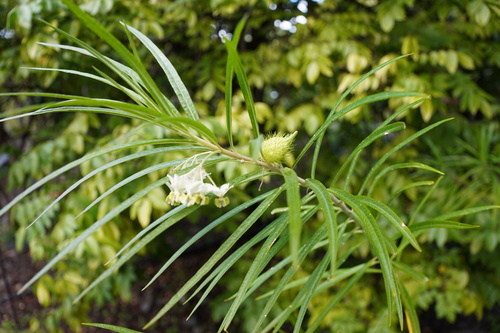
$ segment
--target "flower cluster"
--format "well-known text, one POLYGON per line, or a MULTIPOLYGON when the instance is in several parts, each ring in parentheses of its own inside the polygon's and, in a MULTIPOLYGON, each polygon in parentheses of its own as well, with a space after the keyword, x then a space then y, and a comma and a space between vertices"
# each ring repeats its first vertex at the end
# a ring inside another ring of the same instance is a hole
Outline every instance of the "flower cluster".
POLYGON ((207 177, 211 180, 208 173, 199 165, 183 175, 174 174, 173 176, 168 175, 169 180, 166 184, 171 191, 166 199, 167 203, 171 205, 177 205, 182 204, 187 206, 191 206, 195 204, 205 205, 209 203, 210 199, 205 195, 211 193, 218 197, 215 200, 215 205, 220 208, 229 205, 229 198, 225 197, 225 194, 233 187, 229 184, 225 184, 219 187, 212 183, 205 183, 204 181, 207 177))

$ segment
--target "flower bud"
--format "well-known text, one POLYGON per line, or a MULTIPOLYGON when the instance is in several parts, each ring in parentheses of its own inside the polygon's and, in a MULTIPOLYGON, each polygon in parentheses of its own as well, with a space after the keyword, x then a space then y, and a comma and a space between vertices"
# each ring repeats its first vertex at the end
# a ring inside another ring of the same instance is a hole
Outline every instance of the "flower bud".
POLYGON ((217 197, 216 199, 215 197, 214 203, 216 207, 220 208, 224 207, 228 205, 230 201, 229 202, 229 198, 225 197, 217 197))
POLYGON ((210 198, 206 196, 203 195, 201 199, 200 205, 208 205, 210 201, 210 198))
POLYGON ((290 161, 293 160, 292 152, 293 144, 294 139, 297 134, 297 131, 291 134, 287 134, 277 133, 273 135, 269 136, 262 142, 261 149, 261 156, 264 161, 272 165, 277 167, 281 167, 283 162, 290 164, 290 161))

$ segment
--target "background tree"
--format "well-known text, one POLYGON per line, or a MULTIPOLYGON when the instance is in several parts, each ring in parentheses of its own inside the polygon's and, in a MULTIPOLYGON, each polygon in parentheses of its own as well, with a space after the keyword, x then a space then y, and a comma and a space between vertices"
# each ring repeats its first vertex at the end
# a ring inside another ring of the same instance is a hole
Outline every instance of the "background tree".
MULTIPOLYGON (((231 36, 238 21, 245 15, 249 17, 238 46, 256 102, 258 120, 263 130, 293 132, 304 125, 307 133, 298 133, 297 144, 321 125, 325 116, 348 86, 377 65, 400 54, 413 53, 410 57, 378 72, 353 92, 348 102, 356 101, 373 92, 407 90, 427 93, 433 97, 405 115, 409 127, 420 128, 423 123, 451 116, 457 119, 433 135, 416 143, 397 158, 416 157, 445 172, 446 176, 425 207, 414 207, 419 191, 410 188, 394 203, 406 213, 418 209, 422 216, 484 204, 499 204, 498 136, 499 88, 495 81, 500 68, 499 19, 500 6, 494 1, 334 1, 259 1, 161 2, 88 0, 79 4, 125 42, 126 36, 118 28, 121 20, 150 36, 175 65, 194 99, 199 113, 213 116, 207 126, 223 137, 226 52, 221 38, 231 36)), ((126 98, 115 91, 67 73, 27 70, 21 67, 73 68, 77 70, 97 65, 91 58, 54 50, 38 43, 60 43, 61 36, 34 19, 40 17, 109 54, 107 46, 83 28, 70 12, 57 1, 1 1, 1 14, 6 23, 0 32, 0 79, 2 91, 40 91, 126 98)), ((500 290, 499 271, 496 259, 499 232, 496 212, 483 212, 467 222, 482 225, 481 229, 462 234, 439 229, 422 234, 420 239, 433 248, 432 257, 421 268, 431 281, 413 285, 417 303, 424 310, 434 304, 437 316, 454 322, 457 314, 475 314, 480 318, 485 308, 495 306, 500 290)), ((3 123, 1 150, 10 161, 3 165, 4 174, 8 173, 9 191, 24 186, 89 150, 128 134, 135 125, 129 121, 85 114, 46 116, 26 121, 3 123)), ((117 294, 127 300, 122 288, 138 278, 132 267, 115 276, 76 309, 69 306, 71 295, 97 275, 101 259, 114 255, 123 240, 131 238, 138 230, 137 221, 144 227, 165 208, 165 192, 159 191, 122 214, 127 227, 113 225, 90 241, 75 260, 58 265, 55 277, 46 277, 37 284, 36 293, 42 305, 63 304, 53 311, 55 317, 68 318, 69 325, 76 328, 93 301, 102 306, 117 294)), ((27 243, 34 260, 45 260, 53 256, 58 244, 102 214, 109 206, 130 196, 141 184, 128 188, 112 199, 100 203, 79 226, 72 225, 70 217, 121 177, 134 171, 118 165, 104 177, 98 178, 82 187, 34 228, 23 230, 41 210, 73 181, 66 177, 17 206, 10 220, 19 227, 15 235, 18 249, 27 243)), ((340 164, 352 147, 383 119, 409 101, 395 100, 360 109, 326 138, 334 159, 318 163, 327 169, 340 164)), ((332 314, 331 321, 341 318, 346 327, 355 324, 354 311, 370 322, 378 311, 369 296, 378 281, 369 281, 360 291, 366 302, 353 302, 350 314, 332 314)), ((375 190, 379 196, 388 198, 395 189, 416 180, 420 175, 396 170, 388 181, 381 181, 375 190)), ((0 99, 3 111, 44 101, 16 97, 0 99)), ((238 142, 246 142, 251 133, 250 123, 242 116, 234 122, 238 142)), ((370 152, 375 159, 403 139, 399 137, 385 145, 375 146, 370 152)), ((138 49, 152 75, 161 71, 145 49, 138 49)), ((237 91, 232 101, 234 115, 244 114, 243 95, 237 91)), ((84 174, 120 155, 115 155, 74 171, 84 174)), ((144 128, 142 137, 159 138, 163 133, 144 128)), ((223 171, 227 178, 233 178, 241 169, 227 167, 223 171)), ((43 325, 56 331, 57 320, 49 319, 43 325)), ((364 170, 359 167, 353 177, 363 175, 364 170)), ((143 166, 156 162, 145 157, 143 166)), ((161 256, 156 247, 147 250, 161 256)))

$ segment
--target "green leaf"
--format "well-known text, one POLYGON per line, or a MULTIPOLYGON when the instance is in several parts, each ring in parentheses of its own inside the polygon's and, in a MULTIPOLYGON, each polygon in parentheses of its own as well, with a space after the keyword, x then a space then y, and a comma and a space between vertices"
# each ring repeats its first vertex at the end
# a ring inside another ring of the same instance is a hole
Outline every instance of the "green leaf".
POLYGON ((228 58, 226 65, 225 93, 226 120, 226 126, 228 138, 228 141, 232 150, 234 150, 234 143, 232 129, 232 105, 233 83, 234 69, 231 63, 228 58))
MULTIPOLYGON (((294 333, 299 333, 306 314, 311 300, 315 292, 318 285, 323 274, 326 270, 329 261, 329 257, 332 258, 331 254, 327 252, 323 259, 315 269, 308 279, 307 282, 296 297, 292 303, 292 306, 288 307, 287 311, 285 314, 288 318, 295 306, 300 304, 300 308, 294 328, 294 333)), ((284 322, 277 326, 275 331, 281 326, 284 322)), ((332 272, 330 276, 333 276, 332 272)))
POLYGON ((55 94, 33 93, 14 93, 10 96, 36 96, 43 97, 64 98, 69 100, 63 101, 46 103, 42 105, 36 105, 29 108, 24 108, 21 110, 25 113, 20 114, 16 111, 16 115, 0 119, 1 122, 36 115, 46 114, 52 112, 76 112, 83 111, 87 112, 108 114, 147 121, 151 121, 154 117, 157 114, 143 106, 111 100, 103 99, 95 99, 86 97, 55 94), (33 109, 38 111, 29 112, 25 112, 33 109))
POLYGON ((298 178, 295 172, 289 168, 283 168, 281 171, 286 184, 286 193, 289 218, 290 242, 290 251, 294 265, 298 265, 298 254, 300 246, 301 230, 302 221, 301 218, 301 213, 300 209, 301 205, 298 178))
POLYGON ((273 193, 267 192, 236 207, 222 216, 218 218, 207 226, 194 235, 190 240, 184 243, 182 247, 179 248, 159 270, 143 289, 143 290, 150 286, 178 257, 184 252, 193 244, 209 232, 218 226, 243 210, 253 205, 258 202, 263 200, 273 193))
MULTIPOLYGON (((227 129, 228 141, 232 150, 234 150, 234 146, 232 128, 232 106, 233 84, 234 68, 232 63, 229 58, 229 53, 228 55, 226 65, 225 93, 226 119, 226 125, 227 129)), ((248 16, 244 16, 240 21, 237 26, 234 32, 232 41, 226 40, 226 43, 230 43, 236 48, 239 42, 240 37, 248 16)), ((226 47, 230 47, 230 45, 226 45, 226 47)))
POLYGON ((412 97, 421 97, 426 95, 420 93, 408 92, 392 91, 394 92, 387 92, 377 93, 363 98, 355 102, 348 105, 338 112, 334 113, 330 112, 329 116, 316 132, 315 132, 311 138, 302 150, 298 156, 294 164, 295 166, 298 162, 304 155, 311 146, 317 141, 317 147, 321 145, 322 139, 326 131, 330 126, 333 122, 337 120, 349 112, 354 110, 360 106, 378 101, 385 100, 393 98, 412 97))
POLYGON ((249 152, 251 157, 255 160, 259 160, 260 156, 261 148, 264 137, 261 133, 258 137, 249 141, 249 152))
POLYGON ((120 333, 141 333, 141 332, 134 330, 117 326, 107 324, 93 323, 82 323, 82 325, 95 327, 97 328, 101 328, 120 333))
POLYGON ((415 308, 414 303, 403 283, 399 283, 399 289, 401 293, 402 300, 405 310, 406 317, 405 315, 409 333, 421 333, 420 328, 419 319, 415 308))
MULTIPOLYGON (((206 290, 203 294, 195 307, 196 309, 226 272, 236 263, 237 263, 244 254, 255 245, 270 235, 273 230, 276 230, 277 226, 286 226, 287 214, 284 214, 272 222, 249 241, 244 244, 234 252, 222 263, 199 285, 197 289, 188 300, 198 293, 202 290, 206 290), (206 289, 205 286, 209 282, 211 283, 206 289)), ((272 247, 261 262, 261 266, 264 267, 288 241, 287 233, 285 233, 272 247)), ((253 282, 252 286, 245 295, 244 300, 248 297, 265 281, 277 271, 274 268, 270 270, 268 270, 253 282)), ((307 219, 311 217, 315 211, 313 208, 303 219, 307 219)), ((283 260, 282 267, 289 263, 292 260, 283 260)))
POLYGON ((389 256, 388 251, 384 243, 385 241, 382 233, 374 218, 366 207, 361 203, 360 199, 347 192, 336 189, 329 189, 329 191, 352 208, 354 213, 355 219, 360 225, 364 231, 374 253, 379 259, 385 286, 389 313, 394 312, 394 306, 398 316, 401 328, 403 323, 402 305, 400 295, 398 290, 397 281, 389 256))
POLYGON ((395 170, 400 169, 415 168, 433 172, 440 175, 444 175, 444 173, 440 171, 425 164, 413 162, 408 162, 410 163, 404 163, 394 164, 389 166, 380 172, 374 179, 368 191, 367 195, 371 195, 373 191, 378 183, 379 180, 388 173, 395 170))
POLYGON ((403 186, 392 193, 390 198, 387 201, 387 203, 389 203, 401 193, 408 189, 415 187, 424 186, 431 186, 435 184, 435 182, 433 181, 422 181, 418 182, 414 182, 403 186))
POLYGON ((116 81, 105 78, 102 76, 95 75, 90 73, 73 70, 66 69, 52 68, 25 67, 24 68, 28 70, 47 71, 51 71, 76 75, 92 79, 106 84, 121 90, 131 98, 139 104, 147 104, 147 101, 142 96, 138 94, 134 91, 128 88, 118 84, 116 81))
POLYGON ((200 122, 198 121, 183 117, 162 117, 157 120, 157 124, 161 124, 165 122, 177 125, 184 125, 195 130, 205 138, 209 140, 212 143, 216 145, 218 144, 217 138, 213 132, 200 122))
MULTIPOLYGON (((385 136, 402 130, 405 128, 405 124, 401 122, 396 123, 380 127, 375 130, 360 143, 351 153, 346 159, 337 173, 330 186, 333 187, 344 170, 348 166, 350 161, 356 157, 362 150, 368 146, 373 142, 378 139, 385 136)), ((346 184, 348 183, 346 180, 346 184)), ((352 164, 355 165, 355 163, 352 164)))
POLYGON ((260 332, 260 328, 266 318, 275 304, 279 296, 282 292, 286 286, 288 282, 295 274, 299 268, 300 263, 304 260, 314 247, 324 236, 326 226, 323 224, 313 235, 310 239, 300 250, 297 257, 297 262, 296 265, 292 257, 292 265, 287 271, 281 279, 279 283, 274 290, 261 313, 258 320, 254 325, 254 329, 251 333, 256 333, 260 332))
POLYGON ((112 209, 104 216, 80 234, 75 239, 52 259, 29 280, 18 292, 19 294, 23 292, 35 282, 43 275, 46 273, 57 263, 72 250, 76 248, 78 245, 104 225, 135 202, 149 193, 149 192, 158 187, 163 186, 167 179, 167 177, 163 177, 130 197, 112 209))
MULTIPOLYGON (((275 264, 273 262, 273 266, 269 269, 268 269, 263 273, 253 282, 252 287, 247 293, 246 298, 251 296, 263 283, 267 281, 278 272, 280 272, 285 266, 289 265, 292 261, 291 255, 290 255, 275 264)), ((279 239, 273 246, 267 255, 269 257, 265 260, 272 260, 276 255, 288 242, 289 238, 289 232, 284 232, 279 239)), ((318 208, 313 206, 302 212, 302 219, 304 222, 310 219, 317 212, 318 208)), ((315 244, 312 249, 313 250, 324 247, 327 243, 326 239, 325 241, 320 241, 315 244)), ((288 215, 283 215, 279 218, 283 217, 288 218, 288 215)), ((267 297, 269 297, 272 293, 271 291, 267 297)), ((286 289, 289 284, 284 288, 286 289)))
POLYGON ((279 188, 272 190, 272 194, 263 201, 239 226, 219 248, 205 263, 190 280, 185 283, 181 288, 169 301, 145 326, 145 328, 149 327, 155 323, 160 318, 173 306, 191 289, 200 281, 202 277, 212 270, 215 265, 230 249, 248 230, 269 207, 283 190, 284 186, 279 187, 279 188))
MULTIPOLYGON (((407 54, 388 61, 378 66, 364 75, 346 90, 341 96, 330 112, 325 122, 314 134, 298 156, 294 165, 299 161, 316 140, 318 140, 317 147, 321 146, 322 139, 327 129, 331 124, 334 121, 355 108, 367 103, 370 103, 371 98, 377 95, 383 99, 393 98, 399 95, 399 97, 408 96, 422 96, 422 94, 398 92, 391 92, 395 93, 394 97, 382 97, 386 95, 382 95, 376 94, 369 96, 369 99, 363 98, 363 99, 348 106, 343 111, 339 112, 340 116, 334 117, 337 109, 346 97, 350 94, 352 90, 367 78, 379 70, 393 62, 408 56, 407 54), (360 102, 364 100, 367 102, 360 102), (353 106, 355 104, 358 106, 353 106)), ((316 160, 313 160, 313 165, 316 165, 316 160)), ((372 101, 378 100, 376 98, 372 101)), ((392 96, 389 92, 389 96, 392 96)))
MULTIPOLYGON (((139 91, 137 92, 120 84, 110 76, 106 74, 102 71, 94 67, 97 73, 101 75, 104 79, 108 81, 110 85, 123 92, 128 96, 136 103, 140 105, 148 107, 147 115, 156 115, 160 116, 164 114, 157 110, 157 106, 155 104, 143 90, 139 89, 140 85, 134 87, 139 91)), ((175 107, 167 100, 167 104, 171 105, 171 109, 175 111, 175 107)))
POLYGON ((228 311, 227 311, 223 321, 219 329, 219 333, 223 330, 227 332, 229 326, 246 296, 248 290, 255 280, 258 275, 262 271, 273 256, 269 254, 271 248, 278 238, 286 228, 287 225, 284 218, 283 223, 275 225, 264 243, 254 259, 250 267, 244 277, 240 286, 228 311))
POLYGON ((416 106, 427 98, 422 98, 412 103, 407 105, 394 113, 385 120, 367 137, 359 144, 347 158, 342 165, 340 169, 337 173, 335 177, 331 182, 330 187, 334 186, 340 176, 351 160, 355 159, 354 160, 350 168, 349 173, 346 178, 345 187, 349 184, 350 175, 355 169, 356 163, 362 150, 368 146, 373 142, 379 138, 389 134, 395 133, 405 128, 405 124, 401 122, 397 122, 393 124, 388 124, 395 119, 404 112, 411 108, 416 106))
MULTIPOLYGON (((319 286, 315 292, 315 294, 320 294, 331 288, 346 278, 356 273, 363 265, 360 265, 345 269, 338 268, 334 277, 329 278, 328 275, 325 275, 325 281, 319 286)), ((303 286, 307 281, 309 277, 305 277, 294 280, 286 285, 282 290, 289 290, 293 288, 297 288, 303 286)), ((255 298, 258 300, 270 297, 274 293, 274 289, 270 291, 255 298)), ((323 241, 318 243, 316 247, 318 248, 327 242, 323 241)), ((287 257, 287 264, 291 263, 291 257, 287 257)), ((375 262, 373 259, 371 263, 372 266, 375 262)), ((350 255, 354 251, 349 251, 350 255)))
MULTIPOLYGON (((228 53, 228 61, 233 69, 236 75, 239 84, 242 91, 250 120, 252 127, 254 139, 259 136, 259 128, 257 120, 255 107, 254 102, 251 91, 245 71, 243 65, 239 56, 237 52, 236 46, 230 41, 226 39, 225 43, 226 49, 228 53)), ((227 112, 226 115, 227 118, 227 112)))
POLYGON ((169 60, 153 42, 146 36, 136 29, 123 23, 121 23, 141 41, 152 54, 160 65, 165 73, 182 106, 189 118, 195 121, 200 119, 196 110, 188 91, 177 72, 169 60))
POLYGON ((326 316, 331 310, 335 305, 337 305, 348 292, 361 278, 365 273, 366 270, 369 266, 368 262, 367 264, 363 265, 362 269, 359 269, 356 273, 340 290, 335 293, 335 295, 325 307, 319 316, 315 320, 314 322, 310 323, 306 333, 312 333, 316 331, 323 321, 326 316))
POLYGON ((439 228, 456 229, 467 229, 478 228, 481 226, 475 225, 467 224, 454 221, 444 220, 437 220, 429 220, 421 222, 415 223, 409 226, 410 230, 416 233, 417 232, 429 229, 439 228))
POLYGON ((306 183, 311 189, 315 193, 324 216, 327 227, 329 242, 329 248, 331 276, 335 274, 337 256, 338 242, 338 233, 337 216, 334 210, 330 194, 322 183, 317 180, 311 179, 306 179, 306 183))
POLYGON ((31 193, 45 184, 67 171, 89 160, 99 156, 105 155, 111 152, 145 145, 156 144, 161 144, 173 142, 177 140, 165 139, 153 140, 137 141, 123 144, 119 144, 93 152, 74 161, 56 170, 29 187, 18 195, 0 210, 0 216, 4 214, 19 202, 31 193))
POLYGON ((398 215, 386 205, 380 202, 369 197, 363 196, 356 197, 365 205, 377 211, 382 215, 401 233, 403 237, 407 239, 410 243, 417 251, 421 252, 422 250, 414 236, 398 215))
POLYGON ((444 214, 439 216, 434 219, 437 220, 446 220, 454 218, 461 217, 487 210, 498 209, 500 208, 500 206, 496 205, 488 205, 486 206, 482 206, 464 209, 444 214))
POLYGON ((394 147, 377 161, 368 174, 365 179, 358 193, 361 194, 364 190, 370 180, 381 165, 393 154, 407 144, 433 129, 438 126, 453 119, 454 118, 448 118, 435 123, 430 125, 410 136, 394 147))
MULTIPOLYGON (((99 59, 112 70, 118 73, 118 75, 124 79, 134 90, 130 90, 114 82, 113 85, 120 90, 126 89, 126 94, 128 91, 133 92, 134 100, 137 102, 139 101, 158 113, 163 114, 158 108, 154 101, 151 98, 143 89, 145 85, 143 81, 133 69, 115 60, 100 54, 88 45, 78 40, 78 44, 87 47, 83 48, 65 45, 39 42, 39 44, 50 47, 64 49, 72 51, 99 59), (140 96, 140 98, 136 100, 136 96, 140 96)), ((173 105, 169 108, 174 111, 173 115, 178 115, 178 113, 173 105)), ((94 67, 94 69, 102 75, 102 71, 94 67)), ((165 101, 170 105, 168 100, 165 101)), ((74 36, 69 39, 72 40, 74 36)))
MULTIPOLYGON (((275 315, 273 320, 261 331, 264 332, 268 332, 274 326, 274 332, 278 332, 287 319, 288 319, 293 311, 300 307, 298 317, 294 325, 294 332, 301 327, 303 320, 308 308, 310 300, 315 293, 318 284, 322 278, 325 278, 324 273, 328 265, 330 256, 327 253, 323 258, 319 265, 316 267, 311 275, 305 278, 299 279, 306 282, 304 285, 292 302, 292 303, 277 315, 275 315)), ((292 283, 296 282, 298 280, 294 280, 292 283)))
POLYGON ((414 279, 424 282, 428 282, 429 280, 425 275, 417 271, 411 267, 399 261, 393 261, 393 263, 394 267, 408 274, 414 279))
POLYGON ((86 288, 76 297, 73 303, 77 302, 91 290, 108 277, 129 260, 132 256, 138 252, 159 235, 173 225, 199 208, 198 205, 187 207, 181 205, 158 219, 148 226, 148 230, 153 229, 153 230, 140 240, 127 252, 122 256, 102 273, 86 288), (151 226, 158 226, 155 229, 151 226))
POLYGON ((83 11, 69 0, 62 0, 64 4, 90 28, 95 33, 104 41, 110 45, 129 65, 132 71, 136 73, 139 78, 140 83, 130 77, 129 71, 123 71, 123 66, 117 65, 117 61, 112 61, 87 44, 60 29, 45 22, 50 27, 71 41, 83 48, 117 74, 137 92, 147 100, 147 94, 143 93, 140 84, 141 82, 147 91, 159 105, 151 104, 149 106, 157 110, 170 116, 179 116, 178 110, 172 109, 172 106, 161 92, 143 65, 140 59, 136 58, 128 49, 100 24, 89 15, 83 11))
MULTIPOLYGON (((48 211, 63 198, 84 182, 96 174, 111 167, 131 160, 150 155, 175 151, 181 151, 185 149, 200 149, 200 147, 179 146, 177 147, 169 147, 155 148, 124 156, 95 169, 91 172, 80 179, 72 185, 61 194, 48 206, 44 210, 28 227, 29 227, 35 223, 48 211)), ((148 168, 125 179, 113 187, 100 197, 104 197, 116 189, 145 174, 164 168, 171 167, 179 164, 183 160, 176 160, 163 163, 162 164, 148 168)), ((94 205, 101 198, 97 198, 90 206, 86 208, 84 212, 94 205)))

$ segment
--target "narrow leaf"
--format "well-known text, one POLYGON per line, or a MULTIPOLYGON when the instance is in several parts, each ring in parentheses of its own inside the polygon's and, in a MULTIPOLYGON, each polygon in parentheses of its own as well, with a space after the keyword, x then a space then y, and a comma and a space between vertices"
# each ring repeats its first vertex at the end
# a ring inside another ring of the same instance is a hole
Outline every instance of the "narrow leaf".
POLYGON ((406 321, 408 328, 409 333, 420 333, 420 326, 418 316, 412 299, 408 292, 403 283, 400 283, 399 286, 401 293, 402 300, 405 310, 405 315, 406 321))
POLYGON ((496 205, 489 205, 485 206, 482 206, 465 209, 460 210, 441 215, 435 218, 435 220, 446 220, 454 218, 461 217, 471 214, 474 214, 483 211, 495 209, 499 209, 500 207, 500 206, 496 205))
POLYGON ((326 269, 328 265, 328 257, 332 257, 331 254, 327 253, 308 279, 307 282, 301 290, 293 302, 286 315, 287 318, 293 309, 293 304, 301 304, 300 308, 294 328, 294 333, 299 333, 306 314, 309 307, 309 304, 314 294, 322 276, 326 269))
POLYGON ((393 154, 404 146, 409 143, 438 126, 453 119, 454 118, 449 118, 437 122, 428 126, 412 135, 397 145, 388 152, 378 160, 376 164, 372 167, 370 171, 366 177, 360 189, 359 194, 363 193, 363 192, 367 185, 369 181, 373 176, 380 166, 393 154))
POLYGON ((439 228, 456 229, 467 229, 478 228, 481 226, 468 224, 447 220, 428 220, 421 222, 415 223, 409 226, 410 230, 416 233, 417 232, 429 229, 439 228))
POLYGON ((374 179, 367 193, 368 197, 372 193, 378 183, 379 180, 388 173, 395 170, 400 169, 408 169, 412 168, 424 170, 428 171, 433 172, 439 175, 444 175, 444 173, 440 171, 425 164, 413 162, 407 163, 400 163, 391 165, 381 171, 374 179))
POLYGON ((325 307, 319 316, 315 320, 315 321, 311 323, 306 332, 307 333, 311 333, 316 332, 317 329, 323 321, 326 316, 331 310, 335 305, 337 305, 348 292, 361 278, 365 273, 366 269, 370 266, 367 264, 365 264, 362 269, 358 270, 355 275, 351 277, 351 278, 340 290, 335 293, 335 295, 325 307))
POLYGON ((298 265, 298 252, 300 247, 301 229, 302 222, 300 209, 301 205, 298 179, 296 174, 291 168, 284 168, 281 170, 286 184, 286 193, 289 218, 290 242, 290 251, 294 265, 298 265))
POLYGON ((387 219, 401 234, 405 238, 406 238, 415 249, 420 252, 422 251, 416 239, 409 229, 406 225, 397 214, 386 205, 380 202, 369 197, 363 196, 356 197, 365 205, 377 211, 387 219))
POLYGON ((232 150, 234 150, 234 145, 232 129, 232 108, 233 82, 234 71, 232 63, 228 58, 226 65, 225 91, 225 96, 226 118, 226 128, 228 137, 228 141, 232 150))
POLYGON ((112 209, 104 216, 89 227, 79 235, 67 246, 52 259, 29 280, 18 292, 18 295, 22 293, 42 276, 46 273, 57 263, 72 250, 76 248, 78 245, 104 225, 135 202, 146 195, 155 188, 165 185, 164 184, 168 177, 163 177, 130 197, 114 208, 112 209))
POLYGON ((199 208, 198 205, 188 207, 182 206, 166 214, 153 223, 155 225, 160 225, 144 237, 138 242, 128 251, 102 273, 86 288, 76 297, 73 303, 76 303, 91 290, 108 277, 129 260, 132 256, 138 252, 159 235, 173 225, 199 208))
POLYGON ((176 70, 168 59, 154 43, 146 36, 141 32, 131 26, 124 24, 129 31, 133 34, 145 45, 155 58, 165 73, 184 110, 190 119, 199 120, 199 116, 187 89, 176 70))
POLYGON ((156 120, 160 124, 166 122, 168 123, 186 125, 186 126, 195 130, 205 138, 209 140, 212 143, 217 145, 218 143, 217 138, 213 132, 200 122, 198 121, 183 117, 163 117, 156 120))
MULTIPOLYGON (((234 146, 232 128, 232 106, 233 84, 234 68, 232 63, 229 59, 229 54, 228 56, 226 66, 225 93, 226 119, 226 123, 228 139, 231 149, 234 150, 234 146)), ((231 41, 227 40, 226 39, 226 43, 229 43, 235 46, 231 46, 237 48, 241 34, 247 19, 246 16, 241 19, 236 28, 234 32, 233 37, 231 41)), ((230 47, 228 44, 227 47, 230 47)))
POLYGON ((26 189, 12 200, 0 210, 0 216, 4 214, 9 210, 15 205, 31 193, 45 184, 67 171, 89 160, 102 155, 105 155, 111 152, 145 145, 156 144, 168 143, 171 141, 164 139, 155 140, 137 141, 123 144, 119 144, 91 153, 76 160, 56 170, 35 183, 26 189))
POLYGON ((384 243, 385 242, 384 237, 379 227, 371 214, 358 198, 347 192, 336 189, 329 189, 329 191, 350 206, 353 210, 357 221, 365 232, 366 237, 370 244, 374 253, 378 258, 379 260, 385 286, 389 313, 394 312, 394 305, 399 319, 401 328, 403 324, 403 316, 401 298, 398 290, 397 281, 387 249, 384 243))
POLYGON ((243 65, 239 56, 236 49, 236 46, 226 40, 225 46, 228 53, 228 60, 233 68, 244 97, 244 98, 251 124, 254 138, 259 137, 259 128, 257 120, 255 107, 254 102, 251 91, 245 71, 243 65))
POLYGON ((255 257, 250 267, 244 277, 240 286, 228 311, 227 311, 223 321, 220 326, 219 333, 223 330, 227 332, 230 324, 243 301, 248 290, 258 275, 264 268, 267 262, 266 257, 270 259, 272 257, 267 255, 271 248, 278 238, 286 228, 286 223, 282 223, 280 224, 276 224, 255 257))
MULTIPOLYGON (((29 227, 35 223, 48 211, 58 202, 67 195, 84 182, 96 174, 111 167, 131 160, 150 155, 154 154, 163 153, 182 150, 186 149, 200 149, 200 147, 188 147, 179 146, 175 147, 166 147, 150 149, 142 151, 119 158, 102 166, 95 169, 77 181, 56 198, 51 204, 47 206, 44 210, 28 227, 29 227)), ((174 166, 180 163, 182 161, 179 160, 167 162, 162 165, 163 168, 174 166)))
MULTIPOLYGON (((265 238, 280 225, 286 224, 287 215, 282 215, 268 225, 249 241, 245 243, 235 251, 223 262, 199 285, 197 289, 188 300, 198 293, 202 290, 206 290, 203 294, 195 307, 196 309, 206 297, 210 291, 214 288, 216 284, 222 277, 234 264, 238 262, 243 255, 255 245, 265 238), (205 288, 205 285, 210 282, 209 286, 205 288)), ((286 237, 281 237, 268 253, 267 256, 273 258, 277 252, 283 247, 288 240, 286 237)), ((256 280, 245 297, 245 299, 254 291, 258 282, 256 280)), ((262 263, 266 264, 267 259, 262 263)), ((233 296, 228 299, 234 298, 233 296)))
POLYGON ((107 324, 93 323, 82 323, 82 325, 105 329, 119 333, 141 333, 141 332, 134 330, 117 326, 107 324))
POLYGON ((337 256, 338 242, 338 233, 337 216, 334 210, 332 201, 329 193, 324 185, 320 181, 313 179, 307 179, 306 182, 307 184, 316 195, 321 209, 323 212, 324 217, 327 228, 329 241, 330 269, 330 274, 333 276, 335 273, 337 256))
POLYGON ((429 279, 423 274, 417 271, 411 267, 399 261, 393 261, 393 265, 398 269, 408 274, 413 278, 420 281, 425 282, 429 281, 429 279))
POLYGON ((145 328, 146 328, 152 325, 160 318, 174 305, 191 289, 200 281, 202 277, 212 270, 215 265, 230 249, 257 220, 269 207, 283 190, 285 186, 280 186, 282 187, 272 190, 272 194, 261 203, 239 226, 209 259, 205 263, 190 280, 186 282, 183 286, 155 316, 146 324, 145 328))
MULTIPOLYGON (((61 0, 82 22, 105 42, 113 48, 129 65, 138 75, 144 84, 147 90, 158 104, 160 110, 171 116, 177 116, 176 110, 171 110, 166 98, 160 91, 147 71, 140 60, 131 52, 109 31, 91 16, 70 0, 61 0)), ((63 31, 47 23, 49 25, 59 33, 80 46, 85 48, 96 56, 100 60, 111 68, 117 67, 109 63, 101 54, 78 39, 63 31)), ((130 82, 120 71, 115 69, 116 73, 126 80, 126 82, 130 82)))
POLYGON ((292 259, 292 265, 287 271, 281 279, 279 283, 274 290, 261 313, 257 322, 254 327, 252 333, 256 333, 260 332, 260 328, 266 318, 277 301, 279 296, 283 291, 288 282, 295 274, 299 268, 300 263, 304 260, 314 247, 324 236, 326 229, 325 225, 322 225, 313 235, 310 239, 299 251, 296 265, 293 261, 293 256, 292 259))
POLYGON ((268 197, 272 192, 267 192, 236 207, 222 216, 218 218, 207 226, 194 235, 191 239, 184 243, 182 247, 179 248, 159 270, 143 289, 143 290, 150 286, 178 257, 183 253, 193 244, 200 239, 210 231, 240 212, 256 203, 261 201, 268 197))
POLYGON ((401 122, 396 123, 385 126, 379 128, 374 131, 361 142, 351 153, 346 159, 337 173, 335 177, 329 187, 333 187, 344 170, 348 166, 349 162, 357 156, 363 149, 367 147, 376 140, 387 135, 403 130, 405 128, 405 124, 401 122))
POLYGON ((315 133, 304 147, 298 156, 296 160, 294 165, 296 165, 299 161, 314 143, 318 140, 317 145, 321 145, 321 140, 326 131, 330 126, 333 122, 340 118, 349 112, 354 110, 360 106, 378 101, 394 98, 409 97, 413 96, 416 97, 420 97, 424 96, 423 94, 410 92, 383 92, 381 93, 377 93, 363 98, 345 107, 337 113, 330 113, 330 115, 315 133))

